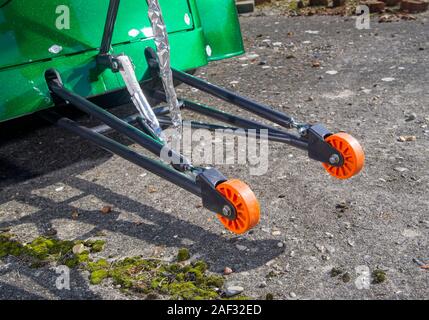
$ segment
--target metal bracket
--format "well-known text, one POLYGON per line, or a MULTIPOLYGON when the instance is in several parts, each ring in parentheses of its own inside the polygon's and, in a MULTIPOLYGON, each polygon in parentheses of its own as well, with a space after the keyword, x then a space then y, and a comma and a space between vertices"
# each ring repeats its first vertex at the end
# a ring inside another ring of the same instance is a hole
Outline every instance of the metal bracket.
POLYGON ((308 144, 308 153, 310 158, 321 162, 329 164, 336 167, 341 167, 344 163, 344 159, 341 153, 324 140, 329 136, 333 134, 321 124, 317 124, 308 128, 307 132, 308 144))
POLYGON ((196 183, 200 186, 201 190, 201 197, 203 202, 203 206, 211 211, 219 214, 230 220, 235 220, 237 216, 236 208, 220 193, 216 190, 216 186, 224 182, 228 179, 224 176, 217 170, 213 168, 209 169, 205 170, 196 177, 196 183))
POLYGON ((96 56, 96 61, 98 65, 108 68, 112 70, 112 72, 116 73, 120 71, 120 63, 117 58, 116 56, 109 54, 100 54, 96 56))

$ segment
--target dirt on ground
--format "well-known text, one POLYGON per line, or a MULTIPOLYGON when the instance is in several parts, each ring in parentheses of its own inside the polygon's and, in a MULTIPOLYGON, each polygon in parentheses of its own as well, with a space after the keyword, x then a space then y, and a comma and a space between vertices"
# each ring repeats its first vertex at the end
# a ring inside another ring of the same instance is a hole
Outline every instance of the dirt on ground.
MULTIPOLYGON (((271 143, 269 151, 269 171, 261 176, 251 176, 246 165, 218 166, 226 176, 243 180, 250 185, 260 201, 262 214, 260 224, 252 231, 242 236, 236 236, 226 231, 213 214, 202 208, 199 199, 116 156, 112 156, 77 137, 35 119, 23 119, 10 126, 2 126, 0 153, 0 230, 14 234, 21 242, 29 242, 41 235, 53 235, 61 240, 98 239, 105 241, 104 251, 93 254, 95 258, 118 259, 135 256, 173 260, 179 248, 187 247, 193 259, 201 259, 207 262, 211 273, 222 275, 226 266, 233 272, 224 277, 227 286, 243 286, 245 296, 257 299, 273 298, 278 299, 427 299, 429 292, 429 272, 425 267, 429 262, 428 240, 429 232, 429 68, 429 23, 427 14, 419 15, 418 20, 383 23, 373 19, 370 30, 358 30, 352 17, 331 16, 289 17, 273 13, 241 18, 247 55, 213 63, 197 72, 198 76, 234 90, 287 113, 302 121, 325 124, 332 132, 347 131, 360 141, 366 153, 366 163, 362 174, 344 182, 330 177, 319 163, 310 160, 304 152, 282 144, 271 143)), ((138 299, 137 295, 127 294, 109 280, 96 285, 90 285, 88 271, 72 268, 70 290, 58 290, 56 284, 58 275, 51 265, 32 269, 24 259, 8 256, 0 259, 0 299, 138 299)), ((244 116, 255 117, 181 85, 177 94, 244 116)))

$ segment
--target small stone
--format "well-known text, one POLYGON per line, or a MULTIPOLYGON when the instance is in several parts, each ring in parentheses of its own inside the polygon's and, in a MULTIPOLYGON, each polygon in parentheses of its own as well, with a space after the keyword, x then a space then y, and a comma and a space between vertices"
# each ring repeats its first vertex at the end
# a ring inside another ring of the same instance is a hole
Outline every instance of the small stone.
POLYGON ((236 247, 239 251, 243 251, 247 250, 247 247, 242 245, 236 245, 236 247))
POLYGON ((323 245, 319 244, 316 243, 315 246, 316 247, 318 251, 323 253, 326 252, 326 249, 323 245))
POLYGON ((240 286, 231 286, 226 289, 225 294, 226 297, 232 297, 241 294, 244 290, 244 288, 240 286))
POLYGON ((395 167, 394 169, 395 171, 403 173, 404 172, 408 171, 409 169, 402 167, 395 167))
POLYGON ((317 68, 319 68, 321 65, 320 61, 316 60, 312 61, 312 67, 317 68))
POLYGON ((399 136, 398 139, 399 142, 412 142, 417 140, 416 136, 399 136))
POLYGON ((269 267, 273 265, 275 263, 275 259, 268 261, 265 265, 269 267))
POLYGON ((380 79, 385 82, 391 82, 395 80, 395 78, 391 77, 387 77, 380 79))
POLYGON ((279 242, 278 244, 277 242, 277 247, 282 248, 284 247, 284 243, 283 242, 279 242))
POLYGON ((290 257, 294 257, 296 254, 296 252, 292 250, 293 251, 290 251, 289 255, 290 257))
POLYGON ((86 248, 85 247, 83 244, 78 244, 76 245, 72 248, 72 252, 76 255, 78 255, 84 252, 86 248))
POLYGON ((148 190, 148 192, 152 194, 157 192, 158 190, 154 187, 149 187, 148 190))
POLYGON ((410 122, 416 120, 417 118, 417 117, 416 113, 410 113, 405 115, 405 120, 406 122, 410 122))
POLYGON ((349 239, 350 240, 347 240, 348 245, 352 247, 356 246, 355 245, 355 242, 353 240, 349 239))
POLYGON ((104 214, 108 214, 112 212, 112 207, 107 205, 105 206, 103 206, 101 210, 101 213, 104 214))
POLYGON ((344 224, 346 229, 348 230, 351 229, 351 223, 349 222, 345 222, 344 224))
POLYGON ((225 267, 223 272, 225 276, 226 275, 229 275, 233 273, 233 270, 231 268, 227 267, 225 267))
POLYGON ((325 234, 328 238, 333 239, 334 237, 335 236, 331 233, 327 232, 325 232, 325 234))
POLYGON ((328 70, 330 71, 326 71, 326 74, 333 75, 335 75, 339 72, 335 70, 328 70))
POLYGON ((275 47, 281 47, 282 46, 282 42, 274 42, 273 45, 275 47))
POLYGON ((280 236, 281 235, 281 231, 273 231, 272 234, 274 236, 280 236))
POLYGON ((77 220, 79 216, 79 214, 77 210, 73 210, 72 215, 71 215, 73 220, 77 220))
POLYGON ((292 292, 289 293, 291 294, 289 294, 291 298, 296 298, 297 297, 296 293, 292 292))
POLYGON ((64 190, 64 186, 62 186, 55 189, 56 192, 60 192, 64 190))
POLYGON ((327 261, 329 261, 330 260, 330 256, 326 255, 322 255, 322 260, 327 261))
POLYGON ((267 287, 267 283, 264 281, 262 281, 258 286, 259 288, 263 288, 267 287))

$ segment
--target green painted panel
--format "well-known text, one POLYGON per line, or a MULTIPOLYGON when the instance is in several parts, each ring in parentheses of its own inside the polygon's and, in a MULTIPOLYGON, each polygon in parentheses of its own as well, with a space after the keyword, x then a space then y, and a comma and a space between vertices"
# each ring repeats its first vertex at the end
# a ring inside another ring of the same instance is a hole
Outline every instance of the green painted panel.
MULTIPOLYGON (((7 66, 25 63, 88 50, 100 47, 109 1, 63 0, 46 0, 42 1, 26 0, 14 0, 0 9, 0 46, 2 50, 0 57, 0 68, 7 66), (57 29, 57 22, 62 21, 63 8, 68 8, 70 20, 69 29, 57 29), (48 50, 54 45, 62 47, 61 53, 53 53, 48 50)), ((114 44, 140 40, 151 36, 150 22, 147 16, 147 5, 146 0, 127 0, 121 2, 113 39, 114 44)), ((169 33, 194 29, 193 23, 189 5, 187 0, 159 0, 161 5, 169 33), (185 20, 185 15, 190 18, 185 20)))
MULTIPOLYGON (((115 74, 108 70, 101 71, 96 65, 95 60, 98 51, 92 50, 81 54, 64 57, 60 57, 47 61, 28 64, 6 69, 0 72, 0 121, 4 121, 41 110, 52 106, 52 104, 44 77, 45 69, 55 68, 61 73, 62 79, 66 87, 81 95, 86 97, 98 95, 124 87, 119 74, 115 74)), ((181 32, 170 35, 172 58, 172 65, 176 68, 183 70, 201 67, 207 64, 207 58, 204 51, 205 45, 202 28, 187 32, 181 32), (190 45, 194 50, 189 51, 190 45)), ((136 66, 136 73, 138 78, 143 80, 149 77, 147 64, 144 55, 144 51, 147 46, 155 47, 152 39, 147 39, 142 41, 114 46, 114 51, 124 53, 130 56, 136 66)))
POLYGON ((196 2, 202 26, 204 30, 205 38, 208 46, 207 50, 210 54, 209 60, 212 61, 219 60, 239 55, 244 53, 244 48, 238 16, 236 7, 235 0, 197 0, 196 2))
MULTIPOLYGON (((66 86, 80 95, 88 97, 98 95, 124 87, 120 74, 96 67, 95 58, 98 53, 96 49, 100 45, 107 8, 107 0, 88 3, 82 0, 60 0, 31 1, 34 13, 21 14, 26 19, 15 19, 7 7, 12 4, 18 7, 31 0, 15 0, 0 10, 0 84, 0 122, 35 112, 52 106, 43 73, 50 68, 58 69, 66 86), (82 8, 74 7, 71 13, 74 18, 75 30, 65 33, 54 28, 48 28, 53 22, 48 14, 41 18, 36 13, 40 9, 54 8, 47 5, 60 3, 78 5, 82 8), (63 51, 57 55, 46 54, 48 45, 59 44, 63 47, 63 51), (11 20, 15 31, 10 30, 11 20), (85 11, 92 7, 90 12, 85 11)), ((170 38, 173 67, 182 70, 197 68, 206 65, 209 60, 218 60, 243 53, 243 47, 236 9, 233 0, 160 0, 163 11, 166 17, 170 38), (211 56, 206 55, 208 45, 211 49, 211 56), (186 13, 190 19, 184 19, 186 13)), ((130 56, 135 64, 137 77, 143 80, 149 78, 148 69, 144 55, 144 49, 148 46, 154 47, 153 38, 148 38, 144 31, 150 25, 146 13, 146 0, 123 0, 121 6, 115 33, 113 49, 115 54, 124 53, 130 56), (140 32, 132 37, 130 30, 140 32)))

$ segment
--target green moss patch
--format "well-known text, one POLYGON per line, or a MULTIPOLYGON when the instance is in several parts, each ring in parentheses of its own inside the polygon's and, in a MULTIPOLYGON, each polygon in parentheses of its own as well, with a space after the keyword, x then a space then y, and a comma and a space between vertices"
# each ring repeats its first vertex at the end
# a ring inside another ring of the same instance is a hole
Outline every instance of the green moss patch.
POLYGON ((188 260, 190 258, 190 254, 188 249, 184 248, 180 248, 177 255, 177 260, 180 262, 188 260))
MULTIPOLYGON (((204 300, 221 299, 224 277, 208 273, 208 265, 203 261, 196 261, 192 263, 182 262, 190 259, 189 249, 180 249, 177 256, 178 263, 169 263, 153 259, 144 259, 140 257, 133 257, 110 262, 105 259, 91 260, 91 254, 104 250, 105 242, 100 240, 77 241, 67 241, 46 237, 39 237, 29 243, 25 244, 15 240, 14 234, 6 233, 0 233, 0 258, 11 256, 19 257, 28 262, 31 268, 39 268, 52 263, 65 265, 71 268, 79 267, 90 272, 89 280, 92 285, 99 285, 106 279, 110 279, 115 286, 119 286, 126 293, 140 295, 146 299, 156 297, 168 297, 172 299, 197 300, 204 300), (76 246, 81 247, 80 250, 76 250, 76 246)), ((243 296, 237 296, 233 299, 248 299, 243 296)))
POLYGON ((0 258, 9 256, 21 257, 30 260, 30 267, 34 268, 38 268, 50 263, 54 263, 63 264, 71 268, 73 268, 81 264, 89 261, 89 253, 93 251, 91 246, 86 250, 79 254, 73 254, 73 246, 83 242, 81 241, 73 241, 61 240, 45 237, 38 237, 28 244, 24 244, 14 239, 14 235, 2 233, 4 234, 0 234, 0 258))
POLYGON ((372 274, 373 282, 375 284, 379 284, 385 282, 387 278, 386 273, 385 271, 378 269, 376 270, 374 270, 372 274))
POLYGON ((119 285, 124 292, 149 296, 167 296, 173 299, 195 300, 206 299, 216 299, 220 298, 220 292, 218 289, 224 285, 224 279, 220 276, 207 274, 207 265, 204 261, 199 261, 186 265, 174 263, 170 264, 157 260, 144 259, 139 257, 134 257, 114 262, 110 264, 105 260, 100 260, 88 264, 88 270, 91 272, 90 279, 91 284, 98 284, 104 279, 111 278, 115 285, 119 285))

